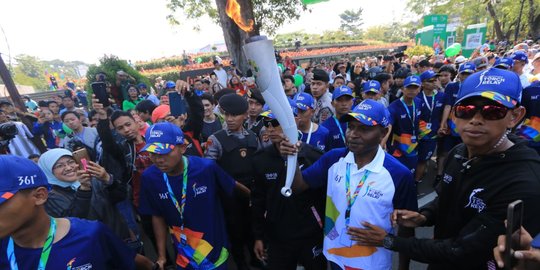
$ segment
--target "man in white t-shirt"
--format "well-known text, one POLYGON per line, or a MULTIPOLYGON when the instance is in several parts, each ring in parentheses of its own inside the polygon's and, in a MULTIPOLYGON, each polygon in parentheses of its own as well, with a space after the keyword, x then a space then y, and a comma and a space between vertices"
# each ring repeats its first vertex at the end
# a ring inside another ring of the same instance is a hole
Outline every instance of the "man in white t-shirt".
MULTIPOLYGON (((403 207, 409 209, 417 209, 416 191, 411 172, 396 159, 385 152, 380 146, 381 141, 387 133, 389 122, 385 106, 373 100, 364 100, 352 112, 342 116, 340 120, 348 123, 346 134, 346 148, 337 148, 326 153, 314 164, 295 176, 292 193, 297 194, 309 188, 326 187, 327 191, 325 219, 323 253, 330 262, 332 270, 339 269, 392 269, 392 251, 369 244, 358 242, 354 233, 357 228, 376 230, 381 240, 388 235, 391 237, 393 230, 390 218, 394 210, 403 207)), ((283 141, 280 146, 281 154, 291 154, 297 152, 297 147, 283 141)))
POLYGON ((514 61, 513 69, 515 73, 519 76, 523 89, 524 88, 528 87, 531 83, 530 84, 530 80, 532 76, 531 74, 524 71, 524 67, 529 63, 528 58, 527 53, 526 53, 522 51, 516 51, 512 56, 512 57, 514 61))
POLYGON ((213 71, 216 75, 218 79, 218 81, 224 89, 225 88, 227 87, 227 79, 228 77, 227 72, 223 69, 222 65, 218 60, 214 60, 214 64, 215 68, 213 71))

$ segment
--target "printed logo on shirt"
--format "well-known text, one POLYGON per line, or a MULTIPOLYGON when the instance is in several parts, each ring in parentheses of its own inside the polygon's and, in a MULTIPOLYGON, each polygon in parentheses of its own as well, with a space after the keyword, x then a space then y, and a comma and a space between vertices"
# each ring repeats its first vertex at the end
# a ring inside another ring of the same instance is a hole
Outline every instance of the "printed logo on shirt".
POLYGON ((367 186, 366 191, 363 195, 362 197, 368 196, 374 199, 378 199, 384 195, 382 191, 374 189, 373 188, 372 186, 376 183, 374 182, 369 182, 367 186))
POLYGON ((343 177, 344 176, 336 175, 334 180, 339 183, 342 179, 343 177))
POLYGON ((166 193, 158 193, 159 198, 162 200, 167 200, 168 198, 168 192, 164 192, 166 193))
POLYGON ((404 119, 408 116, 406 114, 402 114, 401 116, 400 114, 401 119, 404 119))
POLYGON ((442 107, 443 105, 443 103, 439 102, 438 102, 434 105, 437 107, 442 107))
POLYGON ((80 266, 74 267, 73 266, 77 258, 75 257, 71 259, 66 266, 67 266, 67 270, 89 270, 93 268, 92 264, 90 263, 85 264, 80 266))
POLYGON ((533 95, 535 96, 531 96, 531 100, 535 100, 539 99, 540 95, 533 95))
POLYGON ((266 173, 265 176, 267 180, 276 180, 278 176, 278 174, 276 173, 266 173))
POLYGON ((484 201, 476 196, 476 195, 484 190, 484 188, 477 188, 479 189, 474 189, 469 197, 469 202, 465 207, 465 208, 469 207, 477 210, 478 212, 479 213, 483 211, 485 209, 486 205, 484 201))
POLYGON ((333 139, 338 140, 336 139, 340 139, 341 135, 339 134, 335 134, 337 135, 333 135, 333 139))
POLYGON ((192 187, 193 189, 194 194, 194 198, 198 196, 196 195, 200 195, 207 192, 207 186, 201 186, 197 187, 197 183, 194 183, 192 187))
POLYGON ((443 178, 443 182, 446 182, 444 183, 449 184, 451 181, 452 183, 453 177, 451 175, 445 174, 444 174, 443 178))
POLYGON ((312 248, 313 258, 315 258, 320 255, 322 254, 322 246, 318 247, 320 246, 315 246, 312 248))

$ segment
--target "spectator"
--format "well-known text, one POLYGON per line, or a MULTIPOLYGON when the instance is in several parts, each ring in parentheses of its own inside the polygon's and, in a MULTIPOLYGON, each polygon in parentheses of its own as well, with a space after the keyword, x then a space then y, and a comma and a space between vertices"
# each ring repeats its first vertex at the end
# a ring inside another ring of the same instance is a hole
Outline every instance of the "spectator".
POLYGON ((122 104, 122 108, 124 111, 128 111, 134 109, 135 109, 136 105, 142 100, 139 97, 139 89, 134 85, 129 85, 128 90, 128 95, 127 99, 124 100, 122 104))
POLYGON ((142 83, 139 83, 137 86, 138 90, 139 88, 139 94, 140 92, 139 98, 144 101, 145 100, 149 100, 155 104, 155 106, 158 106, 159 104, 159 100, 154 94, 150 93, 148 88, 146 84, 142 83))
POLYGON ((154 105, 156 104, 150 100, 143 100, 137 104, 135 108, 136 111, 140 118, 144 121, 150 124, 152 124, 152 122, 151 117, 153 112, 158 105, 154 105))

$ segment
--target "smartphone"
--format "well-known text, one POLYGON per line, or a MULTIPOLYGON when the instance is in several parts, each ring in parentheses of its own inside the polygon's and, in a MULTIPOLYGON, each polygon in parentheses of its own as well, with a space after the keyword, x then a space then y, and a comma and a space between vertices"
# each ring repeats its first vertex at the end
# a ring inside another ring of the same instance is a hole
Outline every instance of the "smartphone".
POLYGON ((78 150, 77 150, 72 153, 75 160, 79 165, 80 168, 82 169, 86 169, 86 162, 90 160, 91 160, 87 151, 86 148, 82 148, 78 150), (84 160, 86 161, 83 161, 84 160))
POLYGON ((104 82, 95 82, 91 84, 92 90, 96 97, 103 106, 106 107, 110 106, 109 97, 109 96, 106 89, 106 83, 104 82))
POLYGON ((506 246, 504 254, 504 260, 505 269, 511 269, 516 265, 516 261, 513 257, 513 252, 520 249, 521 240, 520 237, 522 223, 523 209, 523 200, 516 200, 508 205, 507 212, 507 219, 506 242, 506 246))
POLYGON ((540 234, 539 234, 537 235, 536 235, 531 243, 531 247, 535 249, 540 249, 540 234))
POLYGON ((186 105, 186 103, 183 97, 177 92, 172 92, 168 94, 169 98, 170 109, 171 115, 177 117, 187 112, 186 105))

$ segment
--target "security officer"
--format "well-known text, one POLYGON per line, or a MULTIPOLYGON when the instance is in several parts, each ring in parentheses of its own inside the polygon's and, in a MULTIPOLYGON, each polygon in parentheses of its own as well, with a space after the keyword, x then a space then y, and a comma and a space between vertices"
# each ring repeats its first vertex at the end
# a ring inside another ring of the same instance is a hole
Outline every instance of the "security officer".
MULTIPOLYGON (((284 137, 282 128, 271 111, 266 111, 261 114, 267 135, 272 143, 255 154, 254 158, 255 182, 251 193, 252 203, 252 218, 255 241, 254 251, 259 260, 267 261, 269 270, 295 270, 298 263, 302 264, 306 270, 326 270, 326 261, 322 252, 323 233, 322 228, 324 213, 325 192, 322 188, 310 190, 299 194, 294 194, 288 198, 281 195, 280 190, 285 185, 286 169, 284 158, 279 152, 279 145, 284 137), (268 259, 264 252, 268 247, 268 259)), ((298 154, 298 163, 301 168, 306 168, 317 161, 322 154, 322 151, 313 146, 303 143, 298 154)))
POLYGON ((258 89, 250 89, 247 91, 248 111, 248 118, 244 124, 245 128, 254 132, 260 138, 263 127, 263 123, 262 118, 260 115, 263 111, 263 106, 265 105, 265 101, 261 93, 258 89))
MULTIPOLYGON (((206 150, 205 157, 214 160, 230 175, 237 181, 251 189, 253 181, 253 155, 260 148, 257 136, 254 132, 245 129, 243 125, 248 116, 248 103, 246 99, 236 94, 226 94, 219 99, 219 105, 223 112, 224 119, 226 123, 226 127, 210 136, 206 144, 206 150)), ((231 252, 237 266, 238 270, 249 269, 246 260, 244 247, 248 247, 248 250, 252 252, 253 241, 251 235, 251 228, 250 219, 251 215, 249 198, 240 195, 230 199, 224 199, 223 203, 230 241, 231 241, 231 252)))

